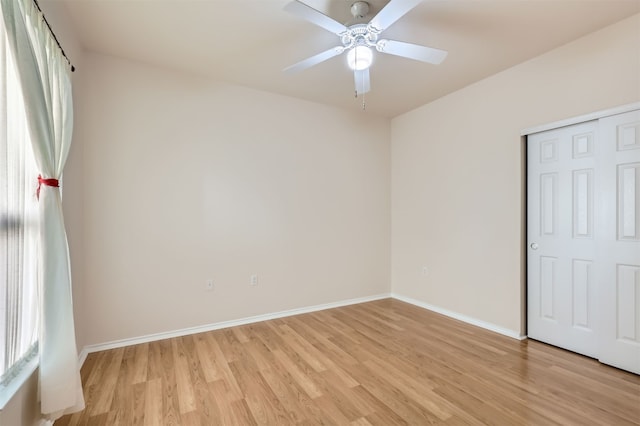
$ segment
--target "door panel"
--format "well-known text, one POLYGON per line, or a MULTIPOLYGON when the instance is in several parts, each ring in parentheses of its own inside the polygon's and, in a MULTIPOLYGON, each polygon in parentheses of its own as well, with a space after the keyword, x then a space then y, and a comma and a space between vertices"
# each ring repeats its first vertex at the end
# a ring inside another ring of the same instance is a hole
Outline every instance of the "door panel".
POLYGON ((592 230, 593 228, 593 202, 594 198, 593 179, 594 171, 592 169, 573 170, 573 236, 575 238, 593 238, 592 230))
POLYGON ((594 121, 528 136, 528 160, 528 336, 593 357, 597 356, 597 341, 595 337, 596 299, 594 226, 596 222, 596 180, 595 157, 597 149, 597 122, 594 121))
POLYGON ((602 194, 599 210, 603 220, 603 225, 597 227, 598 251, 598 298, 600 302, 600 317, 598 333, 599 343, 599 361, 640 374, 640 110, 628 113, 600 119, 600 135, 604 138, 607 134, 610 142, 602 147, 602 152, 598 157, 598 169, 601 173, 601 180, 596 190, 602 194))
POLYGON ((588 260, 573 259, 572 272, 572 293, 573 311, 572 326, 576 327, 580 327, 591 332, 594 327, 594 313, 589 308, 591 300, 593 296, 594 289, 593 266, 593 262, 588 260))
POLYGON ((618 184, 618 239, 621 240, 639 241, 640 216, 637 212, 636 206, 639 198, 637 189, 640 185, 640 163, 632 163, 617 166, 618 184))

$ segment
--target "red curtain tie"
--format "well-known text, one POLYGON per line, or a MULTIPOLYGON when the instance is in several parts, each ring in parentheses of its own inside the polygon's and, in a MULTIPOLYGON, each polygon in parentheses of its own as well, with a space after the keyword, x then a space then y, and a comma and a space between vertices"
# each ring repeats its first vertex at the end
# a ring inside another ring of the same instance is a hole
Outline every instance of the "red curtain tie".
POLYGON ((39 199, 41 185, 44 185, 54 187, 59 187, 59 183, 58 179, 49 178, 49 179, 42 178, 41 174, 38 177, 38 185, 36 194, 38 201, 39 199))

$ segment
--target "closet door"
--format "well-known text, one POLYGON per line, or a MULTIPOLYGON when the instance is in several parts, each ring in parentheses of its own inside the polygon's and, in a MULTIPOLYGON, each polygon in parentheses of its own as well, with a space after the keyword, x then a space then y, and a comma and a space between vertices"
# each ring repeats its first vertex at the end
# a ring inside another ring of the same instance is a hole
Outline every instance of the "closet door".
POLYGON ((602 144, 597 166, 600 176, 596 187, 600 197, 599 210, 602 222, 596 231, 598 267, 598 299, 600 310, 598 332, 598 356, 601 362, 640 374, 640 110, 628 113, 600 119, 600 138, 608 143, 602 144))
POLYGON ((528 273, 528 336, 561 347, 592 357, 597 357, 596 320, 597 306, 595 272, 597 267, 594 231, 597 221, 594 208, 599 202, 594 185, 598 177, 595 165, 598 150, 597 121, 593 121, 535 134, 528 136, 527 146, 528 160, 528 273))

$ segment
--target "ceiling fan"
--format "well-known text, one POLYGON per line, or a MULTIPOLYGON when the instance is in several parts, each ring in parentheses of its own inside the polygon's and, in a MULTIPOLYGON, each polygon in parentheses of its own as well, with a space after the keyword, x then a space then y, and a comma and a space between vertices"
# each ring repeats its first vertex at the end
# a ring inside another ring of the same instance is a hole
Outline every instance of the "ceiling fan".
MULTIPOLYGON (((313 66, 343 53, 347 51, 347 64, 354 72, 356 95, 365 93, 370 90, 370 79, 369 68, 373 59, 373 48, 379 52, 403 57, 433 64, 439 64, 446 58, 447 52, 443 50, 400 41, 379 38, 381 33, 412 9, 418 5, 423 0, 392 0, 370 20, 367 24, 359 23, 347 26, 340 23, 298 0, 294 0, 285 6, 284 10, 321 27, 337 35, 340 39, 341 44, 299 62, 284 69, 285 72, 297 72, 313 66)), ((357 1, 351 5, 351 12, 356 21, 366 17, 370 8, 366 1, 357 1)))

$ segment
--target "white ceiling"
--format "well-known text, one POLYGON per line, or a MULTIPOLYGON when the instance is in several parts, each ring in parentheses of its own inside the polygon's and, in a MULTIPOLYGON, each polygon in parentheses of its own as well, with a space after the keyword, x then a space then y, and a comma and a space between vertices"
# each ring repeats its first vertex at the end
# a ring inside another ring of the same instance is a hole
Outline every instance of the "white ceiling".
MULTIPOLYGON (((361 108, 362 99, 354 99, 353 77, 342 55, 294 75, 281 73, 283 68, 338 44, 338 37, 282 10, 288 0, 40 0, 48 7, 64 7, 71 17, 81 43, 86 50, 132 59, 146 63, 225 80, 253 88, 351 109, 361 108)), ((608 25, 640 12, 640 0, 426 0, 386 30, 385 37, 439 48, 450 52, 444 63, 436 66, 389 55, 377 54, 371 69, 371 91, 365 96, 367 113, 390 117, 395 116, 608 25)), ((351 20, 349 9, 354 0, 303 0, 308 4, 344 24, 351 20)), ((389 0, 370 0, 374 14, 389 0)))

